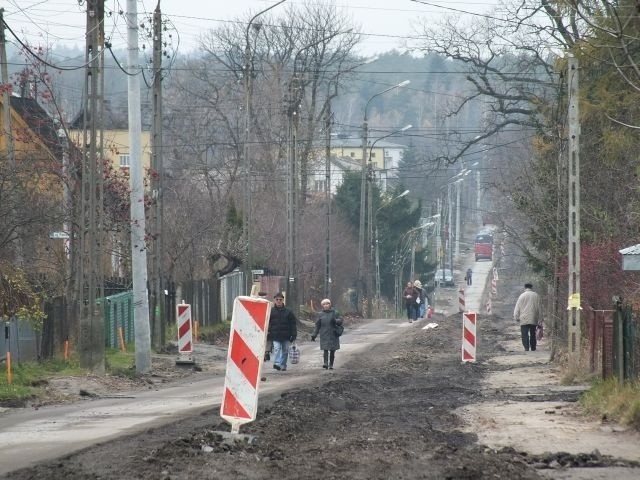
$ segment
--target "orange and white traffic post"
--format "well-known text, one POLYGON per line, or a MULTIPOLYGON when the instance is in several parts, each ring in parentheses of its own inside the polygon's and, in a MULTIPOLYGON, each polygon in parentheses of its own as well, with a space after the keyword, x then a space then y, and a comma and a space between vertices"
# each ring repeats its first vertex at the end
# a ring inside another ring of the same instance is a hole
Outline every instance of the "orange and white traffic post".
POLYGON ((183 303, 176 305, 177 313, 178 341, 178 357, 176 360, 176 364, 194 364, 195 360, 193 356, 193 343, 192 324, 191 305, 183 303))
POLYGON ((223 396, 220 411, 220 416, 231 424, 231 434, 237 434, 241 425, 251 422, 256 418, 261 367, 263 363, 271 304, 267 299, 241 296, 235 299, 233 308, 223 396))
POLYGON ((476 327, 477 315, 473 312, 464 312, 463 315, 462 349, 462 362, 476 362, 476 327))
POLYGON ((458 291, 459 312, 462 313, 465 311, 465 291, 463 287, 460 287, 458 291))

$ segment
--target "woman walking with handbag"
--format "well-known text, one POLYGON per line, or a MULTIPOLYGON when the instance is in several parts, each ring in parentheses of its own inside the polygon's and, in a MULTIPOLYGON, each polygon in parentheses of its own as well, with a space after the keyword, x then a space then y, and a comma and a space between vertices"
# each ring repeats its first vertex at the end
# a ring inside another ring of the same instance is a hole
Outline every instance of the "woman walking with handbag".
POLYGON ((320 349, 323 350, 323 369, 333 369, 336 350, 340 349, 340 344, 339 337, 342 333, 343 328, 342 325, 343 321, 339 313, 331 307, 331 301, 328 299, 323 299, 321 302, 322 309, 316 322, 314 331, 311 336, 311 340, 315 341, 316 337, 320 334, 320 349))

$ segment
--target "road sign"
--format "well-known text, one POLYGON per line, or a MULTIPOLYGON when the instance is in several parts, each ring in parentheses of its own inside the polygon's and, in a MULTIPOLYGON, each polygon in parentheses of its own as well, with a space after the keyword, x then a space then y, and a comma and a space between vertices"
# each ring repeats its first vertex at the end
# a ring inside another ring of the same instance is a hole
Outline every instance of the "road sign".
POLYGON ((69 233, 61 231, 57 231, 55 232, 50 232, 49 234, 49 238, 54 239, 68 239, 70 238, 69 233))
POLYGON ((251 422, 255 419, 257 411, 258 391, 260 383, 260 373, 263 362, 271 303, 267 299, 241 296, 235 299, 230 330, 230 335, 223 395, 220 412, 220 416, 231 424, 231 433, 238 433, 240 425, 251 422))

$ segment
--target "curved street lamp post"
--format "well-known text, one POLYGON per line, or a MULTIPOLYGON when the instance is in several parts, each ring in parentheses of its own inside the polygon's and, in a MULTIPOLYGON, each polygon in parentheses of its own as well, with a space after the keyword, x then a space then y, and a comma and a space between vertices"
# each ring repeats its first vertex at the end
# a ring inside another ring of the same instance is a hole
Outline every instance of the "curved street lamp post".
POLYGON ((251 272, 253 259, 251 231, 252 215, 251 174, 250 145, 252 105, 252 95, 253 91, 252 76, 253 53, 251 47, 249 32, 252 26, 257 31, 261 28, 260 24, 254 24, 254 21, 261 15, 286 1, 287 0, 280 0, 280 1, 257 13, 250 19, 245 30, 244 74, 245 102, 245 132, 243 150, 243 173, 244 177, 243 182, 244 195, 243 202, 243 237, 247 246, 247 254, 245 264, 245 286, 249 294, 253 281, 252 270, 251 272))
POLYGON ((357 310, 361 312, 362 304, 362 300, 366 293, 370 294, 370 292, 366 292, 366 283, 364 274, 365 250, 365 218, 367 179, 366 151, 367 149, 368 108, 372 100, 383 94, 395 89, 408 85, 410 81, 406 80, 374 94, 368 99, 365 105, 363 119, 362 155, 361 176, 361 190, 359 224, 358 258, 357 275, 357 310))
POLYGON ((385 203, 376 210, 374 217, 376 219, 375 240, 375 269, 376 297, 376 304, 379 309, 381 291, 380 282, 380 272, 379 249, 379 242, 377 220, 377 215, 381 209, 388 207, 391 204, 396 200, 405 196, 410 193, 410 190, 405 190, 400 194, 394 197, 385 203))

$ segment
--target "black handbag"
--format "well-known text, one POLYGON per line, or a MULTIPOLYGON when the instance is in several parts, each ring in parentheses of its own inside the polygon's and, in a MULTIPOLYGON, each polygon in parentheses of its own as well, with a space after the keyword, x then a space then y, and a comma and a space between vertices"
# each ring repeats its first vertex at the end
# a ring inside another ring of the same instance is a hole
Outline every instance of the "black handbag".
POLYGON ((337 337, 339 337, 343 334, 344 330, 344 327, 341 325, 336 325, 338 324, 334 325, 334 332, 337 337))

